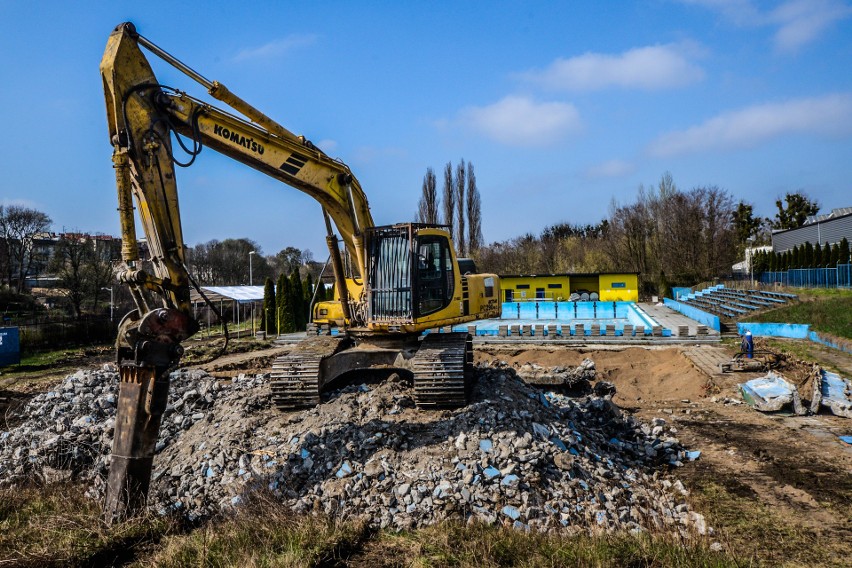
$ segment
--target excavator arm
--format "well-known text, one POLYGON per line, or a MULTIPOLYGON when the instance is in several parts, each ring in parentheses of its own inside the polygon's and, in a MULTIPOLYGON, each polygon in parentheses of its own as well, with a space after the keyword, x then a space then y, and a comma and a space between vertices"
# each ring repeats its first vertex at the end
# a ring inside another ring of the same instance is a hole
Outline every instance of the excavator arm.
POLYGON ((303 138, 289 132, 218 83, 208 81, 138 34, 132 23, 120 24, 111 34, 101 64, 120 215, 123 264, 116 277, 129 286, 137 308, 125 316, 120 325, 116 346, 121 385, 105 512, 111 521, 131 514, 145 504, 160 420, 166 405, 170 370, 177 365, 183 351, 180 343, 199 330, 190 306, 190 278, 186 262, 174 165, 189 165, 205 145, 302 191, 316 199, 323 207, 339 295, 345 316, 350 319, 343 265, 331 224, 333 219, 363 283, 366 272, 363 241, 364 230, 374 226, 365 194, 347 166, 332 159, 303 138), (251 119, 252 123, 159 83, 139 45, 144 46, 208 88, 208 92, 251 119), (135 202, 149 249, 152 274, 141 269, 134 212, 135 202), (176 162, 171 133, 190 157, 188 164, 176 162), (145 291, 159 298, 160 306, 149 306, 145 291), (188 146, 180 136, 191 141, 188 146))

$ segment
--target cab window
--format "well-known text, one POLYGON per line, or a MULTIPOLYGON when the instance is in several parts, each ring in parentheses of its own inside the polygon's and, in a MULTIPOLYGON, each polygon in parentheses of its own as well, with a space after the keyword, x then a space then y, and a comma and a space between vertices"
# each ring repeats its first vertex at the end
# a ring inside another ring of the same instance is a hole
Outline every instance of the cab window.
POLYGON ((449 305, 454 291, 454 270, 451 252, 447 239, 441 236, 423 236, 418 239, 417 253, 415 261, 417 265, 417 301, 418 315, 423 316, 433 313, 449 305))

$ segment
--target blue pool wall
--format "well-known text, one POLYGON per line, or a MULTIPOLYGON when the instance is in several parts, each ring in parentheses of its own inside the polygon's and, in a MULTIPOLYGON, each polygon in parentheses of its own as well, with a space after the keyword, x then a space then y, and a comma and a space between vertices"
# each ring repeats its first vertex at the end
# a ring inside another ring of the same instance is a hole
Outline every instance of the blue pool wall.
MULTIPOLYGON (((564 337, 576 335, 572 320, 584 320, 585 336, 591 336, 591 326, 597 320, 621 319, 634 326, 634 336, 636 326, 644 326, 644 335, 652 335, 652 327, 660 325, 651 318, 634 302, 604 302, 598 301, 576 302, 529 301, 525 302, 503 302, 501 319, 482 320, 455 326, 453 331, 466 331, 469 326, 476 326, 476 335, 498 335, 500 325, 516 325, 557 324, 557 334, 564 337)), ((624 323, 616 324, 615 336, 623 336, 624 323)), ((672 334, 670 329, 663 329, 663 336, 669 338, 672 334)), ((601 334, 605 335, 605 324, 601 324, 601 334)))
POLYGON ((810 329, 810 325, 806 324, 770 323, 744 322, 737 324, 738 331, 739 335, 743 335, 746 331, 750 331, 753 336, 762 337, 775 337, 797 339, 806 339, 846 353, 852 353, 852 347, 842 342, 838 342, 833 338, 824 336, 810 329))
POLYGON ((721 331, 720 320, 718 316, 709 313, 687 304, 666 298, 664 298, 664 305, 674 310, 679 312, 688 317, 719 332, 721 331))

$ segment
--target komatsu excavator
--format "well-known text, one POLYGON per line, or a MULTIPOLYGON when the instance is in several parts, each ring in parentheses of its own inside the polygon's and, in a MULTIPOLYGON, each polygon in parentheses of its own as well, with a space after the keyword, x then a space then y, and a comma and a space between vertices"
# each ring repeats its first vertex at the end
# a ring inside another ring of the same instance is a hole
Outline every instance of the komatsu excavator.
POLYGON ((150 482, 155 447, 169 389, 169 374, 178 364, 183 351, 181 343, 199 330, 190 305, 190 284, 195 285, 187 268, 174 166, 189 166, 206 146, 310 195, 321 204, 335 283, 335 301, 317 304, 314 322, 338 328, 337 335, 312 335, 274 363, 271 384, 273 404, 285 410, 316 405, 324 386, 348 371, 373 368, 403 368, 412 377, 416 403, 422 408, 463 406, 467 402, 471 346, 468 333, 422 333, 477 319, 500 316, 499 278, 492 274, 474 274, 467 262, 459 263, 449 233, 441 226, 410 223, 376 227, 360 184, 345 164, 329 157, 303 137, 294 134, 229 91, 223 84, 208 80, 142 36, 131 23, 123 23, 112 32, 100 65, 117 186, 122 242, 122 264, 116 277, 130 289, 137 307, 122 319, 116 343, 120 378, 120 390, 104 514, 110 522, 131 515, 144 506, 150 482), (209 94, 244 117, 225 111, 158 82, 141 46, 204 86, 209 94), (151 272, 142 269, 136 237, 134 202, 150 249, 151 272), (172 136, 190 157, 187 164, 178 162, 173 153, 172 136), (331 222, 343 240, 346 263, 331 222), (344 264, 352 266, 349 277, 344 271, 344 264))

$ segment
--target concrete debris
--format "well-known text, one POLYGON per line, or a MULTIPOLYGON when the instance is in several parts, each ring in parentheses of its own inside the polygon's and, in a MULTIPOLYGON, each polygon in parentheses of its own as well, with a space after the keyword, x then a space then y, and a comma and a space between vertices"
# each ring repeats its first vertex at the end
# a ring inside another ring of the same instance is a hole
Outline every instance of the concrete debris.
MULTIPOLYGON (((590 382, 595 379, 596 371, 594 362, 586 357, 577 367, 546 367, 533 363, 526 363, 514 369, 518 377, 529 385, 542 386, 557 386, 571 388, 588 388, 590 382)), ((495 363, 496 368, 509 368, 505 363, 495 363)))
MULTIPOLYGON (((267 375, 239 376, 227 383, 199 371, 175 371, 154 466, 150 506, 161 513, 176 512, 192 520, 228 510, 244 502, 247 492, 265 489, 298 512, 322 512, 338 518, 366 517, 376 528, 411 529, 451 518, 508 524, 524 531, 566 529, 574 532, 664 530, 680 534, 712 532, 701 515, 690 510, 683 485, 670 477, 669 470, 694 456, 685 451, 662 418, 649 425, 621 412, 611 401, 611 394, 575 397, 532 389, 519 380, 511 369, 498 365, 479 367, 470 406, 453 411, 425 412, 415 409, 411 385, 399 377, 376 384, 349 385, 327 395, 324 404, 305 411, 284 413, 271 409, 267 375)), ((90 482, 89 496, 102 499, 108 469, 118 383, 117 372, 105 370, 76 372, 51 391, 33 398, 23 411, 27 419, 14 429, 0 433, 0 486, 37 478, 48 480, 71 478, 90 482)))
POLYGON ((820 392, 821 396, 820 399, 822 405, 830 409, 833 414, 843 417, 852 418, 852 382, 832 372, 821 370, 820 392))
POLYGON ((760 411, 769 412, 779 411, 785 406, 792 403, 797 414, 804 414, 797 388, 775 372, 770 371, 766 376, 748 381, 738 385, 746 403, 760 411))

